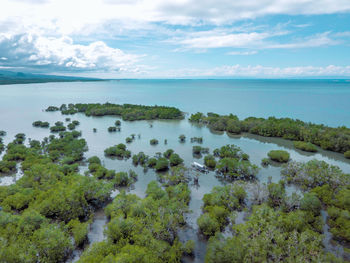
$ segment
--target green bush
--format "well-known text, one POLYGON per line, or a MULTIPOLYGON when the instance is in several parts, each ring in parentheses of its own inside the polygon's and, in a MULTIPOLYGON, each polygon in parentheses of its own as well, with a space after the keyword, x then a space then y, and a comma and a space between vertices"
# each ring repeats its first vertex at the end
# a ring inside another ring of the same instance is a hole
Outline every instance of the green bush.
POLYGON ((200 146, 193 146, 192 149, 192 153, 197 155, 201 154, 201 151, 202 147, 200 146))
POLYGON ((208 167, 212 169, 215 169, 216 165, 216 161, 214 156, 212 155, 206 155, 204 158, 204 164, 208 167))
POLYGON ((50 131, 53 132, 57 133, 58 132, 66 131, 66 127, 62 125, 60 126, 55 125, 55 126, 50 127, 50 131))
POLYGON ((183 143, 186 141, 186 136, 182 134, 182 135, 179 136, 179 140, 182 144, 183 143))
POLYGON ((300 209, 303 210, 312 212, 313 214, 317 216, 319 215, 322 208, 322 205, 316 194, 312 193, 306 193, 302 199, 301 200, 300 205, 300 209))
POLYGON ((10 161, 2 160, 4 161, 0 161, 0 173, 4 173, 7 174, 5 173, 15 172, 16 170, 16 164, 18 164, 14 161, 10 161))
POLYGON ((178 154, 174 153, 172 154, 171 155, 169 159, 170 165, 171 166, 175 166, 179 165, 183 163, 183 160, 178 154))
POLYGON ((147 166, 152 168, 156 166, 157 162, 157 159, 153 157, 151 158, 147 161, 147 166))
POLYGON ((197 223, 202 233, 206 236, 211 236, 215 235, 215 233, 220 231, 220 225, 216 219, 212 217, 207 213, 203 213, 197 220, 197 223))
POLYGON ((69 130, 74 130, 76 128, 75 124, 71 123, 70 122, 67 126, 69 130))
POLYGON ((262 167, 263 166, 267 166, 271 164, 271 162, 269 158, 263 158, 261 162, 262 167))
POLYGON ((113 126, 109 127, 108 128, 108 132, 116 132, 117 130, 117 128, 113 126))
POLYGON ((69 231, 73 237, 74 238, 74 242, 76 247, 82 247, 88 240, 89 223, 82 223, 78 220, 76 219, 72 219, 67 225, 69 229, 69 231))
POLYGON ((125 145, 123 144, 118 144, 118 145, 110 147, 104 150, 104 152, 107 157, 114 157, 125 158, 127 159, 131 157, 131 152, 128 150, 127 150, 125 145))
POLYGON ((268 154, 269 158, 272 160, 277 162, 284 163, 288 162, 290 158, 290 154, 286 151, 282 150, 271 150, 268 154))
POLYGON ((347 150, 344 154, 344 157, 348 159, 350 159, 350 149, 348 152, 347 150))
POLYGON ((163 154, 164 157, 168 159, 170 158, 170 157, 174 152, 174 150, 173 149, 170 149, 166 150, 163 154))
POLYGON ((38 230, 34 232, 33 239, 33 246, 37 249, 38 253, 39 261, 42 262, 63 262, 69 255, 72 248, 69 238, 57 227, 48 226, 38 230))
POLYGON ((49 123, 47 122, 40 121, 36 121, 31 124, 35 127, 40 127, 45 128, 49 127, 49 123))
POLYGON ((184 254, 190 256, 194 256, 195 244, 196 243, 192 240, 189 240, 184 244, 183 249, 184 254))
POLYGON ((313 144, 309 142, 300 141, 296 141, 294 142, 293 143, 295 148, 308 152, 317 152, 317 147, 313 144))
POLYGON ((151 139, 150 142, 151 145, 157 145, 159 143, 157 139, 151 139))
POLYGON ((248 161, 242 160, 235 158, 229 158, 225 157, 227 158, 220 159, 216 165, 217 171, 224 179, 229 180, 234 180, 238 179, 245 180, 251 180, 253 179, 257 176, 259 169, 257 166, 252 164, 248 161))
POLYGON ((156 163, 155 167, 154 167, 156 171, 163 171, 168 169, 169 167, 169 161, 165 158, 159 158, 156 163))
POLYGON ((89 163, 90 164, 99 164, 100 166, 101 162, 100 158, 96 156, 93 156, 91 157, 87 160, 89 163))
POLYGON ((140 152, 136 155, 133 155, 132 160, 134 165, 139 165, 137 164, 144 165, 146 164, 148 160, 148 156, 142 152, 140 152))

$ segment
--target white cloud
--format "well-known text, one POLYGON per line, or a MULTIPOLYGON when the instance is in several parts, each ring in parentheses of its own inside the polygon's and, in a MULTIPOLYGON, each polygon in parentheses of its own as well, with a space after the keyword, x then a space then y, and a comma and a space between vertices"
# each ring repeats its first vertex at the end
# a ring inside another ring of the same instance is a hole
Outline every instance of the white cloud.
POLYGON ((266 45, 266 48, 278 48, 282 49, 301 48, 306 48, 315 47, 326 46, 335 45, 341 42, 338 40, 332 39, 331 36, 330 32, 325 32, 323 33, 314 35, 298 41, 289 43, 282 43, 266 45))
POLYGON ((87 45, 74 44, 73 40, 69 37, 45 37, 31 34, 27 34, 8 36, 0 33, 0 52, 6 59, 2 59, 6 66, 14 66, 36 68, 45 67, 51 70, 68 70, 87 71, 92 70, 133 71, 137 71, 137 67, 135 64, 141 56, 126 53, 119 49, 107 46, 104 42, 100 41, 93 42, 87 45))
POLYGON ((339 35, 334 34, 334 38, 330 32, 326 32, 297 39, 291 42, 283 43, 279 42, 274 38, 277 36, 287 35, 291 32, 282 30, 276 31, 242 33, 235 33, 213 30, 211 31, 197 32, 185 35, 183 39, 174 38, 169 42, 176 44, 180 44, 189 49, 199 49, 222 48, 232 47, 233 48, 269 49, 288 49, 317 47, 335 45, 342 42, 338 39, 339 35))
POLYGON ((257 51, 231 51, 233 52, 229 52, 226 54, 231 55, 254 55, 258 53, 257 51))
MULTIPOLYGON (((337 35, 328 32, 300 39, 277 41, 275 37, 291 33, 283 30, 277 26, 273 29, 261 28, 232 28, 232 24, 237 21, 278 14, 303 15, 345 13, 350 12, 350 0, 344 0, 200 0, 74 0, 1 0, 0 32, 0 67, 22 67, 39 68, 53 70, 99 71, 110 70, 128 72, 144 72, 150 67, 138 65, 140 56, 126 53, 120 49, 111 47, 95 39, 115 39, 121 36, 125 36, 132 40, 137 36, 149 38, 152 46, 170 38, 168 42, 175 44, 178 50, 184 50, 193 49, 197 52, 212 48, 245 48, 249 50, 274 49, 285 49, 327 46, 339 43, 337 38, 348 37, 346 33, 337 35), (168 25, 204 26, 213 30, 201 32, 190 32, 197 27, 185 27, 181 29, 174 29, 168 25), (89 39, 89 44, 75 44, 73 39, 89 39), (158 34, 157 43, 152 34, 158 34)), ((230 55, 253 55, 255 51, 229 52, 230 55)), ((285 74, 287 69, 272 68, 281 74, 285 74)), ((229 67, 218 69, 218 75, 220 70, 228 71, 233 69, 229 67)), ((257 66, 250 68, 261 74, 257 66)), ((135 46, 143 46, 135 41, 135 46)), ((305 24, 298 27, 309 26, 305 24)), ((212 71, 208 70, 209 76, 212 71)))
POLYGON ((231 47, 246 47, 254 45, 269 37, 271 35, 268 33, 263 33, 253 32, 251 33, 240 33, 230 34, 218 35, 206 36, 196 37, 185 39, 179 42, 181 44, 186 46, 190 48, 208 48, 231 47))
POLYGON ((125 28, 142 28, 149 22, 160 22, 169 24, 186 25, 211 24, 222 25, 245 19, 252 19, 266 15, 283 14, 297 15, 302 14, 328 14, 350 12, 350 0, 247 0, 243 1, 221 0, 179 0, 128 0, 73 0, 1 0, 1 11, 0 24, 15 20, 17 22, 11 30, 15 29, 23 31, 28 29, 45 30, 52 33, 67 34, 86 34, 103 30, 103 25, 114 25, 125 28))
POLYGON ((350 77, 350 66, 339 66, 331 65, 324 67, 307 66, 285 67, 284 68, 278 67, 272 67, 268 66, 256 65, 243 66, 238 64, 236 65, 227 65, 213 68, 201 69, 187 68, 179 70, 175 70, 162 73, 162 76, 170 78, 176 77, 180 77, 184 78, 189 77, 248 77, 269 78, 292 77, 324 77, 328 76, 341 77, 350 77))

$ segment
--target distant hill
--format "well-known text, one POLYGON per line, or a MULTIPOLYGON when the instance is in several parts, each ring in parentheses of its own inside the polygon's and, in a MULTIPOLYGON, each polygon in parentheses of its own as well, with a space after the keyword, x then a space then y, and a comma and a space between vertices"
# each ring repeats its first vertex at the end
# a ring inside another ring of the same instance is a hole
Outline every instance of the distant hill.
POLYGON ((86 81, 103 81, 103 79, 93 78, 76 77, 66 76, 49 75, 41 74, 35 74, 19 72, 16 72, 4 70, 0 70, 0 85, 11 84, 16 84, 35 83, 58 82, 63 82, 86 81))

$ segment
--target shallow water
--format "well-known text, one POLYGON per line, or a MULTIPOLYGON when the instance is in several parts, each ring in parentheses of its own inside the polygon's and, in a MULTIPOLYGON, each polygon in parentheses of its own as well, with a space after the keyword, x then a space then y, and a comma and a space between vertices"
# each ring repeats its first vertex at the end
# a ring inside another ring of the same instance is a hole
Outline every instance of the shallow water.
MULTIPOLYGON (((10 142, 16 133, 23 132, 30 138, 40 140, 50 134, 48 129, 32 127, 32 122, 38 120, 47 121, 52 124, 59 120, 65 122, 66 117, 81 121, 76 130, 81 130, 90 150, 84 156, 89 157, 96 155, 101 158, 106 168, 118 171, 128 171, 132 168, 138 175, 138 181, 128 191, 144 198, 148 183, 158 178, 153 170, 144 171, 142 167, 134 167, 131 160, 121 160, 105 158, 103 153, 104 149, 119 143, 125 143, 125 138, 136 133, 136 138, 131 144, 127 144, 128 149, 134 154, 142 151, 151 156, 171 148, 183 158, 188 168, 193 160, 203 164, 203 159, 192 156, 192 146, 198 144, 189 142, 191 137, 203 137, 202 147, 209 147, 210 151, 227 144, 234 144, 250 155, 251 162, 259 166, 262 158, 266 157, 269 150, 282 149, 289 151, 292 159, 298 161, 308 161, 314 158, 339 166, 345 173, 350 173, 350 160, 345 159, 341 154, 321 150, 317 153, 307 153, 294 149, 292 142, 278 138, 269 138, 246 134, 239 136, 213 132, 202 126, 189 123, 188 120, 122 122, 121 132, 109 133, 106 128, 113 125, 117 117, 87 117, 82 114, 66 116, 56 112, 43 112, 46 106, 72 102, 103 102, 107 101, 121 103, 125 102, 143 104, 173 105, 191 113, 198 111, 225 113, 234 112, 241 117, 274 115, 291 117, 334 125, 344 124, 350 126, 350 112, 347 104, 350 99, 349 84, 329 81, 319 82, 297 82, 221 81, 119 81, 121 82, 58 83, 0 86, 0 130, 7 130, 7 135, 4 139, 5 143, 10 142), (179 143, 178 136, 184 133, 187 138, 185 143, 179 143), (159 139, 159 145, 151 146, 149 142, 153 138, 159 139), (296 101, 295 107, 284 102, 289 98, 296 101), (98 129, 96 133, 92 132, 94 128, 98 129), (201 97, 197 98, 200 90, 201 97), (167 144, 163 143, 167 138, 167 144)), ((187 215, 187 226, 179 232, 180 241, 196 240, 195 258, 185 258, 184 262, 203 262, 206 248, 206 239, 198 233, 197 218, 201 215, 202 197, 217 185, 222 185, 213 172, 199 175, 198 186, 190 181, 191 197, 190 208, 193 212, 187 215)), ((90 244, 104 239, 103 230, 107 220, 101 209, 96 214, 89 235, 90 244)), ((281 166, 261 167, 258 176, 259 183, 267 183, 270 177, 272 182, 279 182, 281 166)), ((0 177, 0 185, 9 185, 19 178, 20 174, 16 178, 11 176, 0 177)), ((244 212, 238 214, 236 221, 242 223, 244 218, 244 212)), ((297 191, 293 186, 287 189, 289 194, 297 191)), ((81 171, 87 170, 82 166, 81 171)), ((78 251, 75 260, 79 257, 78 251)))
MULTIPOLYGON (((344 256, 344 249, 341 245, 337 244, 334 242, 332 240, 333 235, 332 234, 329 230, 330 227, 326 223, 324 224, 323 229, 323 236, 324 234, 323 244, 327 252, 330 252, 339 257, 343 258, 344 256)), ((323 210, 321 211, 321 215, 324 221, 325 222, 327 222, 328 215, 327 211, 323 210)))

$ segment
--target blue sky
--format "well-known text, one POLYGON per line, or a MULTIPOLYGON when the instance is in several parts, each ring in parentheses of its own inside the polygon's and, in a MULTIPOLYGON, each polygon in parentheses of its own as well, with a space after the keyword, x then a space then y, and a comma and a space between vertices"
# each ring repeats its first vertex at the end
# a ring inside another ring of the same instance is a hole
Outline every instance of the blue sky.
POLYGON ((0 22, 0 68, 18 71, 113 78, 213 78, 218 77, 241 78, 255 78, 350 77, 350 0, 246 0, 242 1, 222 0, 175 0, 171 1, 153 0, 2 0, 0 22))

